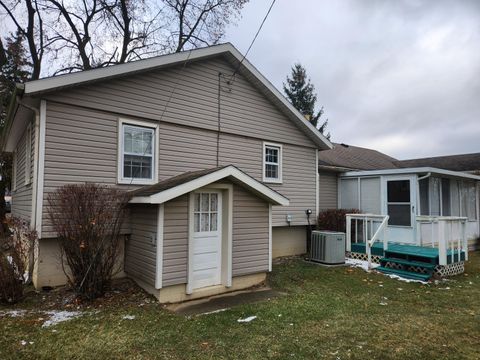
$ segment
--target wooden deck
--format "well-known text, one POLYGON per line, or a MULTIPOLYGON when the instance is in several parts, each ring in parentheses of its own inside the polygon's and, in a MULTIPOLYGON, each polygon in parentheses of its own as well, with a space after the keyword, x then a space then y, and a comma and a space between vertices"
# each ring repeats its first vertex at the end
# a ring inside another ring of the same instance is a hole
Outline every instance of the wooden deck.
MULTIPOLYGON (((383 243, 377 241, 372 248, 372 255, 381 256, 386 256, 398 258, 404 258, 406 257, 423 261, 435 264, 439 264, 439 252, 437 248, 416 246, 415 245, 397 244, 389 244, 386 254, 383 249, 383 243)), ((458 253, 455 251, 452 257, 452 250, 447 250, 447 264, 465 260, 465 254, 462 250, 459 261, 458 257, 458 253)), ((365 243, 352 243, 351 248, 351 252, 366 253, 365 243)))

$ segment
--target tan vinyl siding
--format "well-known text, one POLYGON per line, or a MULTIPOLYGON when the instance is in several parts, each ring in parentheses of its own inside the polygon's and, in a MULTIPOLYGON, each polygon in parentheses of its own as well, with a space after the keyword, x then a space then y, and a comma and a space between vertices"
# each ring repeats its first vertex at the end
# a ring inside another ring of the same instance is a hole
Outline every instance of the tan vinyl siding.
POLYGON ((234 186, 233 203, 233 220, 232 275, 236 276, 259 272, 268 271, 269 249, 269 217, 268 204, 251 193, 238 186, 234 186))
POLYGON ((32 203, 32 189, 33 183, 32 183, 34 164, 35 140, 35 127, 31 126, 30 139, 27 139, 27 128, 16 146, 15 153, 16 151, 15 159, 16 175, 15 180, 16 184, 15 191, 12 191, 12 215, 20 218, 29 222, 31 221, 32 203), (26 153, 26 142, 30 140, 30 174, 26 171, 25 164, 27 160, 26 153), (26 176, 30 176, 30 184, 25 185, 26 176))
MULTIPOLYGON (((234 185, 233 201, 232 248, 232 275, 237 276, 259 272, 268 271, 268 204, 239 186, 234 185)), ((186 283, 188 267, 188 194, 165 203, 164 224, 163 284, 165 286, 186 283)), ((225 208, 223 216, 226 216, 225 208)))
POLYGON ((328 209, 336 209, 338 206, 338 191, 337 174, 330 172, 319 172, 319 209, 320 211, 328 209))
MULTIPOLYGON (((49 224, 46 206, 48 194, 56 188, 66 183, 79 183, 87 181, 113 185, 117 182, 117 136, 118 117, 112 114, 48 102, 47 111, 44 190, 43 237, 54 236, 49 224)), ((161 122, 159 129, 159 179, 162 180, 189 171, 216 167, 216 146, 217 132, 161 122)), ((285 218, 287 213, 294 215, 292 225, 306 225, 305 209, 315 209, 315 149, 306 147, 283 144, 283 184, 266 184, 290 199, 290 207, 273 207, 273 226, 287 225, 285 218)), ((262 169, 263 141, 259 139, 220 133, 219 165, 233 164, 258 180, 262 182, 262 169)))
POLYGON ((163 269, 163 277, 162 281, 164 286, 186 283, 187 279, 188 251, 188 194, 167 202, 164 206, 164 230, 163 269))
POLYGON ((268 186, 286 196, 290 201, 290 206, 273 206, 272 226, 284 226, 289 224, 286 221, 286 215, 291 213, 292 219, 291 226, 300 225, 307 225, 307 220, 305 210, 310 209, 315 213, 316 203, 316 184, 317 180, 316 173, 316 150, 287 144, 283 146, 283 184, 267 184, 268 186))
POLYGON ((262 182, 263 141, 283 144, 283 184, 267 184, 290 200, 290 206, 273 208, 273 226, 285 226, 287 213, 293 216, 292 225, 305 225, 307 221, 305 214, 306 209, 315 209, 316 166, 314 145, 308 137, 301 131, 249 82, 239 74, 230 86, 222 80, 220 136, 218 133, 218 71, 226 74, 234 70, 224 59, 212 59, 188 64, 184 71, 177 67, 133 75, 92 85, 87 85, 47 95, 47 110, 45 156, 44 199, 42 237, 54 236, 49 222, 46 208, 48 194, 61 185, 88 181, 112 185, 117 183, 118 118, 150 121, 159 125, 159 181, 189 171, 217 167, 217 137, 219 141, 218 165, 233 164, 262 182), (173 87, 175 91, 165 109, 173 87))
MULTIPOLYGON (((290 205, 282 207, 278 206, 273 206, 273 211, 272 226, 283 226, 288 225, 286 221, 286 215, 291 214, 293 218, 291 225, 306 225, 307 221, 305 213, 305 210, 310 209, 315 210, 316 205, 315 201, 316 181, 316 155, 314 149, 287 144, 283 144, 283 160, 282 164, 283 184, 273 184, 267 183, 266 185, 287 197, 290 201, 290 205)), ((260 181, 263 181, 263 163, 262 159, 263 155, 263 141, 251 138, 234 136, 227 134, 222 134, 220 140, 220 165, 234 164, 251 176, 260 181)))
POLYGON ((155 286, 156 262, 156 245, 154 240, 152 243, 152 236, 155 240, 157 233, 157 218, 158 206, 154 205, 136 205, 131 207, 131 234, 125 246, 125 271, 128 275, 141 280, 151 286, 155 286))
MULTIPOLYGON (((234 70, 226 61, 218 58, 191 63, 186 66, 150 71, 146 73, 133 75, 96 84, 83 86, 48 96, 53 100, 89 108, 107 111, 128 116, 132 116, 207 129, 218 130, 218 90, 219 72, 230 75, 234 70)), ((268 138, 272 141, 315 147, 310 139, 249 82, 242 75, 237 74, 234 81, 228 86, 225 77, 221 77, 221 128, 223 132, 260 138, 268 138)))

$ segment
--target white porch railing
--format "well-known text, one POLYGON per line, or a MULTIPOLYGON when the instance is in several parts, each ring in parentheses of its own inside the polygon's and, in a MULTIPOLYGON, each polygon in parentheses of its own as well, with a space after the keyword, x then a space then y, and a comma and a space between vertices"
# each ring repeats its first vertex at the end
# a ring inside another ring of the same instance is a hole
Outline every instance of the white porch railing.
POLYGON ((461 255, 464 251, 465 261, 468 260, 468 244, 466 234, 467 217, 443 216, 416 216, 417 232, 417 245, 422 246, 430 246, 438 249, 439 253, 439 265, 447 265, 447 260, 448 250, 450 250, 450 255, 452 258, 452 262, 457 262, 461 261, 461 255))
POLYGON ((386 251, 388 247, 387 232, 387 228, 389 216, 387 215, 363 214, 346 214, 346 251, 351 251, 352 240, 355 243, 365 243, 366 251, 368 259, 368 269, 371 269, 371 249, 376 241, 380 240, 380 235, 383 234, 383 247, 386 251), (352 235, 352 229, 353 231, 353 238, 352 235))

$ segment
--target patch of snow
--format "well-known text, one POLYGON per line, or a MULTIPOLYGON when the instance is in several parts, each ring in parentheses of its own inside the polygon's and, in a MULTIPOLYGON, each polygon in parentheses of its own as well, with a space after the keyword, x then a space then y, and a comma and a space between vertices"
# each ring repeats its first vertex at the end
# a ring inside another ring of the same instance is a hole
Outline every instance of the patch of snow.
POLYGON ((207 315, 223 312, 229 309, 227 308, 222 308, 224 309, 219 309, 203 313, 199 314, 200 315, 207 315))
POLYGON ((135 315, 124 315, 122 318, 122 319, 127 320, 134 320, 136 318, 135 315))
POLYGON ((421 280, 411 279, 404 278, 394 274, 388 274, 382 273, 382 274, 391 278, 394 279, 405 282, 410 283, 416 283, 427 284, 429 283, 421 280))
POLYGON ((44 328, 55 325, 59 323, 73 319, 82 316, 82 313, 78 311, 49 311, 45 313, 49 315, 50 315, 50 319, 44 322, 42 326, 42 328, 44 328))
MULTIPOLYGON (((345 264, 351 267, 357 267, 361 268, 366 271, 368 271, 368 261, 360 260, 356 259, 346 258, 345 264)), ((381 265, 378 264, 372 263, 371 263, 371 269, 373 269, 381 265)))
POLYGON ((249 317, 242 319, 238 319, 237 322, 240 323, 246 323, 250 322, 258 317, 256 316, 249 316, 249 317))
POLYGON ((26 314, 26 310, 8 310, 10 311, 6 311, 0 312, 0 316, 1 316, 20 317, 25 315, 26 314))

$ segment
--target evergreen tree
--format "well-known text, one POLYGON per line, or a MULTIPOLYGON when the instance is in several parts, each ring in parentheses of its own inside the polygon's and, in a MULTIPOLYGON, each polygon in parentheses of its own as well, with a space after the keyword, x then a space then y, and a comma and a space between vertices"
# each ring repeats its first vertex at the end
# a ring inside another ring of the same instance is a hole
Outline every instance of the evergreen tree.
MULTIPOLYGON (((6 124, 6 119, 9 106, 15 87, 15 83, 26 81, 31 73, 27 70, 32 68, 27 59, 27 53, 23 43, 24 37, 18 32, 6 39, 5 45, 2 49, 0 59, 0 133, 2 133, 6 124)), ((6 189, 11 189, 11 180, 12 158, 11 154, 7 153, 0 153, 0 237, 6 230, 4 222, 5 218, 5 197, 6 189)))
POLYGON ((318 112, 316 112, 315 107, 317 99, 314 86, 307 76, 305 68, 301 64, 297 63, 292 68, 291 78, 287 76, 287 83, 282 86, 288 99, 297 110, 301 113, 323 134, 330 140, 330 133, 326 133, 326 129, 328 124, 328 118, 319 125, 319 121, 324 111, 322 106, 318 112))

